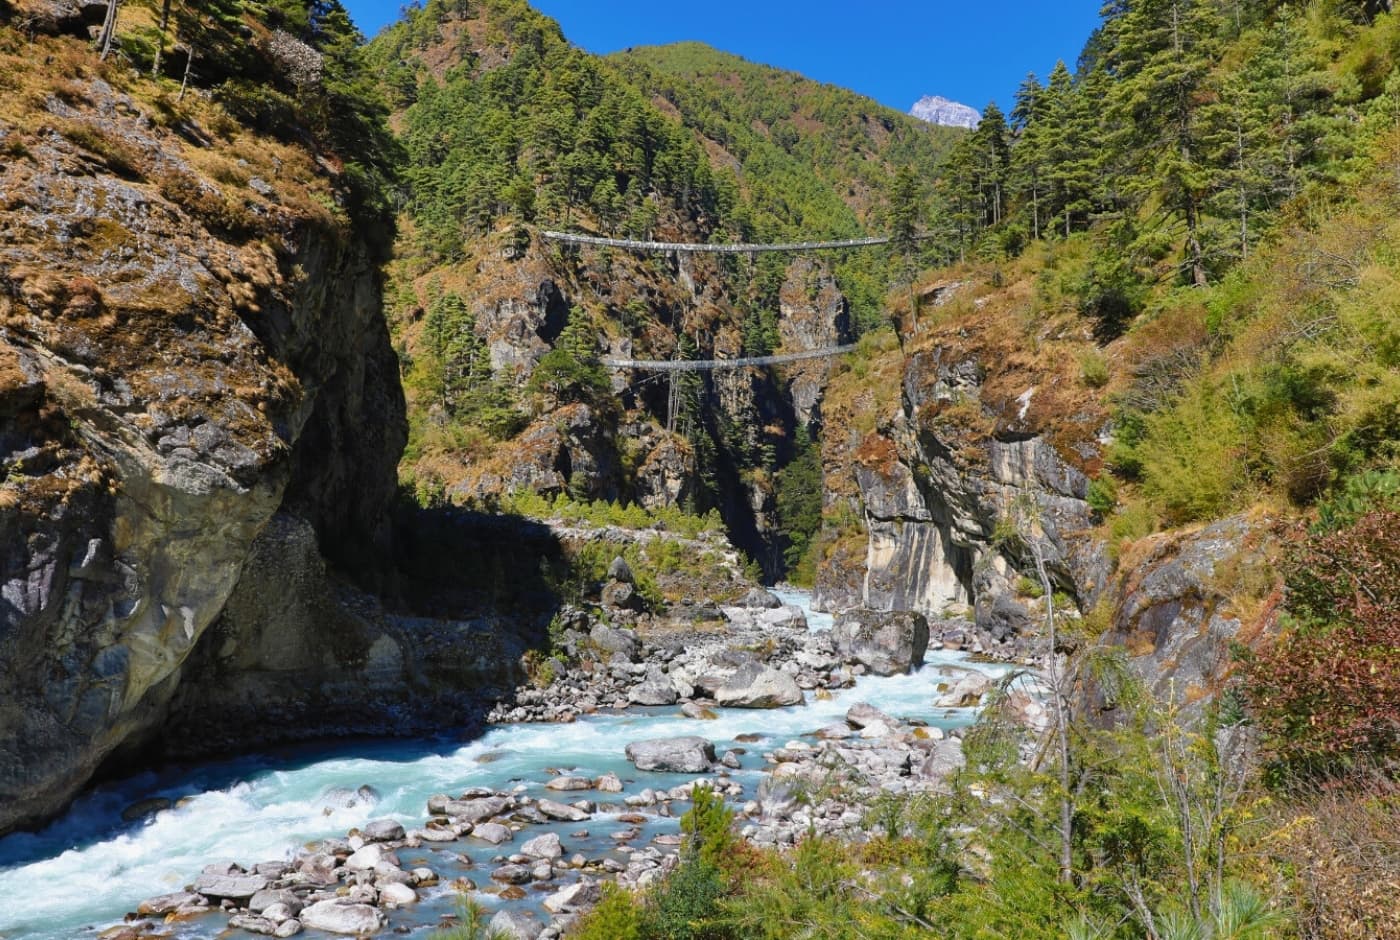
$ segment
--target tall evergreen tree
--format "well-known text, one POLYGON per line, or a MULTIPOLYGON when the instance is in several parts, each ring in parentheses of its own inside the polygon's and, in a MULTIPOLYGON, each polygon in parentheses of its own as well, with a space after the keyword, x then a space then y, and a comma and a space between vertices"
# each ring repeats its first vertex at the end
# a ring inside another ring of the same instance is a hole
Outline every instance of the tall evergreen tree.
POLYGON ((1127 5, 1104 25, 1108 39, 1107 64, 1116 78, 1111 106, 1126 125, 1131 125, 1137 159, 1135 188, 1139 196, 1158 195, 1184 227, 1184 267, 1191 284, 1205 285, 1209 277, 1204 239, 1203 204, 1219 181, 1204 157, 1202 109, 1207 99, 1203 93, 1216 55, 1221 13, 1207 0, 1141 0, 1127 5))

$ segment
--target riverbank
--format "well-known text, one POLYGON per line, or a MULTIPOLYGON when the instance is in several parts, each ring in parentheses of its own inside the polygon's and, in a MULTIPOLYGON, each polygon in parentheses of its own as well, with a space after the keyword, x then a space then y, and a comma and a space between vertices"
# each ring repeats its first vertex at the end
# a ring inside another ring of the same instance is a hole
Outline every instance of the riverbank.
MULTIPOLYGON (((113 922, 144 898, 179 893, 203 878, 248 878, 238 892, 265 880, 260 890, 291 891, 306 908, 329 899, 311 878, 334 874, 334 889, 361 904, 386 917, 389 929, 423 932, 454 911, 459 890, 466 888, 491 908, 557 928, 593 893, 587 886, 609 878, 644 885, 667 870, 679 842, 676 821, 697 778, 720 785, 744 814, 745 835, 759 843, 784 843, 813 823, 819 830, 857 832, 864 823, 858 791, 812 804, 792 799, 795 779, 839 762, 857 769, 870 790, 936 785, 936 767, 953 765, 958 731, 973 720, 973 707, 943 708, 934 703, 970 674, 1001 675, 1006 667, 971 663, 965 654, 934 649, 922 671, 893 677, 857 676, 851 662, 830 671, 850 688, 813 688, 801 704, 767 710, 709 707, 715 718, 686 717, 677 705, 632 705, 620 714, 603 707, 566 725, 530 723, 492 727, 482 739, 460 747, 434 742, 378 744, 359 757, 335 756, 296 765, 261 766, 251 759, 160 783, 153 779, 92 794, 49 831, 0 841, 0 898, 27 898, 22 907, 0 900, 0 936, 44 940, 98 934, 87 925, 113 922), (633 741, 698 735, 713 743, 715 761, 703 773, 640 770, 625 759, 624 750, 633 741), (174 805, 142 823, 96 835, 136 795, 169 799, 174 805), (403 837, 371 842, 389 855, 367 869, 347 866, 370 832, 397 834, 392 826, 403 826, 403 837), (859 702, 904 721, 846 722, 859 702), (588 817, 556 820, 540 809, 546 799, 588 817), (503 802, 478 804, 463 816, 433 797, 503 802), (549 856, 556 836, 560 855, 551 859, 525 850, 540 835, 549 856), (574 900, 551 912, 544 902, 565 890, 575 890, 574 900), (491 817, 470 818, 489 807, 491 817)), ((186 939, 218 936, 254 899, 212 895, 207 914, 170 922, 157 913, 124 925, 130 937, 160 932, 186 939)), ((821 630, 801 645, 779 637, 762 663, 801 682, 803 646, 819 648, 832 640, 821 630)), ((644 684, 653 666, 669 678, 714 657, 681 650, 664 663, 650 658, 634 685, 644 684)), ((248 912, 267 922, 294 909, 283 910, 248 912)), ((265 926, 245 916, 238 926, 265 926)))

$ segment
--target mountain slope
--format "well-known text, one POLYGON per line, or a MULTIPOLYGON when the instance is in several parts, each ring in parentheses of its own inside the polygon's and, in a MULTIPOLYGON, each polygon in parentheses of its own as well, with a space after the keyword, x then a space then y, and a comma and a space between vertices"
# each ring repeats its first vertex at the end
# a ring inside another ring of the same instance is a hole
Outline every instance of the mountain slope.
POLYGON ((887 250, 807 258, 646 257, 617 251, 560 250, 537 239, 541 227, 701 242, 836 237, 885 230, 896 166, 934 167, 950 137, 853 94, 696 47, 654 51, 655 69, 641 55, 601 60, 567 44, 556 24, 516 0, 467 4, 429 3, 377 38, 370 51, 396 90, 411 193, 395 275, 397 341, 402 351, 414 428, 404 470, 423 498, 488 503, 515 489, 721 510, 735 538, 778 576, 787 542, 772 493, 776 474, 794 457, 797 424, 818 422, 827 364, 816 361, 788 371, 688 376, 675 389, 646 374, 606 375, 588 362, 604 350, 640 358, 712 358, 833 346, 884 322, 883 300, 899 260, 887 250), (710 79, 676 80, 661 68, 675 56, 710 63, 710 79), (735 69, 750 77, 742 95, 722 91, 735 69), (755 126, 759 107, 773 108, 769 126, 755 126))

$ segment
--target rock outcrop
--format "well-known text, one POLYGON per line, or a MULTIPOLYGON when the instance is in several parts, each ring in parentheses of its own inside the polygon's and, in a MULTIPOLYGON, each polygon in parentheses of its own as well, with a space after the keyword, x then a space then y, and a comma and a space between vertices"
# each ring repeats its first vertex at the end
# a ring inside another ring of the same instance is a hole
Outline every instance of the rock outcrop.
POLYGON ((1008 641, 1037 619, 1013 590, 1021 572, 1033 570, 1032 542, 1041 553, 1055 587, 1088 608, 1106 585, 1111 565, 1103 545, 1090 535, 1096 519, 1087 501, 1089 477, 1061 454, 1029 414, 1038 389, 1033 386, 1006 402, 1005 391, 985 389, 988 370, 975 353, 940 344, 909 356, 904 364, 898 409, 859 442, 848 465, 864 515, 867 547, 862 583, 831 566, 819 573, 818 600, 828 609, 913 610, 934 618, 973 607, 978 625, 994 643, 1008 641))
POLYGON ((154 123, 141 103, 91 73, 44 103, 42 118, 64 133, 26 134, 0 120, 0 137, 16 141, 0 170, 6 232, 0 243, 0 457, 8 468, 0 501, 0 689, 0 832, 39 820, 61 808, 113 751, 163 725, 188 662, 239 587, 251 548, 280 508, 301 530, 297 552, 323 545, 339 569, 367 577, 390 539, 387 511, 407 430, 395 359, 381 312, 378 267, 368 248, 310 198, 340 185, 331 171, 302 155, 262 190, 240 180, 275 177, 271 154, 220 181, 205 177, 195 152, 211 144, 190 128, 181 136, 154 123))
MULTIPOLYGON (((1232 673, 1238 647, 1250 647, 1271 630, 1283 595, 1270 561, 1280 553, 1270 523, 1236 515, 1195 531, 1150 537, 1109 589, 1115 613, 1109 630, 1099 641, 1102 646, 1122 648, 1129 670, 1157 700, 1184 707, 1189 716, 1215 697, 1232 673), (1241 583, 1259 593, 1254 599, 1240 595, 1241 583)), ((1112 689, 1091 681, 1080 703, 1089 712, 1111 715, 1117 707, 1112 689)))
POLYGON ((876 676, 904 675, 919 668, 923 663, 929 640, 928 620, 921 613, 906 611, 884 612, 856 610, 842 614, 837 620, 832 631, 837 653, 846 659, 856 661, 876 676))

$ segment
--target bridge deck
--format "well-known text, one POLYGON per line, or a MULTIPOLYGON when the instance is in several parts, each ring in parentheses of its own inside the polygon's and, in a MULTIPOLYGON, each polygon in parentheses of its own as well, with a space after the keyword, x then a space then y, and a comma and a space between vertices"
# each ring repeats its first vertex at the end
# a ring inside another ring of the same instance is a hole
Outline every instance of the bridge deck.
POLYGON ((735 244, 681 243, 631 240, 548 231, 541 231, 541 236, 546 239, 564 243, 613 247, 633 251, 731 254, 742 254, 772 252, 799 252, 866 247, 890 243, 891 237, 885 236, 846 240, 767 244, 735 244))
POLYGON ((609 369, 663 372, 711 371, 770 366, 823 358, 831 358, 849 353, 856 348, 855 343, 841 346, 769 356, 710 360, 663 360, 601 359, 600 364, 609 369))

